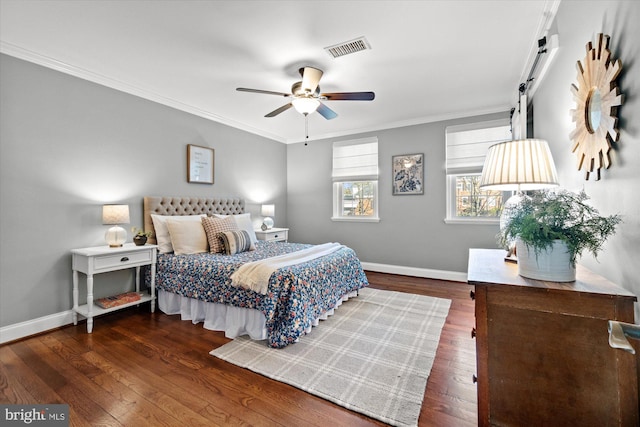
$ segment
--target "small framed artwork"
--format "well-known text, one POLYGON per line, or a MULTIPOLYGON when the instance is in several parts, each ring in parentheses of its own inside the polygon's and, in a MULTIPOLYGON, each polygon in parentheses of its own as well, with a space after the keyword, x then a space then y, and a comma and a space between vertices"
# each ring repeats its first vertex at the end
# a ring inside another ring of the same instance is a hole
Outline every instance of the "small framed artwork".
POLYGON ((214 184, 214 149, 190 144, 187 144, 187 179, 189 183, 193 183, 214 184))
POLYGON ((421 152, 420 154, 396 155, 392 157, 392 173, 393 195, 419 195, 424 194, 424 156, 421 152))

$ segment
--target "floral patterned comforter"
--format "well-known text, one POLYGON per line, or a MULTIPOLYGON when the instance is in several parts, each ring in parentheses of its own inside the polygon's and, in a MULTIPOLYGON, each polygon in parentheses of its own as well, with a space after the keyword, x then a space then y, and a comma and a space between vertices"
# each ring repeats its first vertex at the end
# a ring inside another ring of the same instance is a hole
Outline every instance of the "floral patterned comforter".
POLYGON ((265 315, 269 345, 278 349, 295 341, 323 313, 335 307, 337 301, 347 293, 368 286, 368 282, 359 260, 352 249, 344 247, 333 253, 306 263, 281 268, 271 276, 266 295, 240 288, 231 285, 230 275, 244 263, 304 249, 312 246, 306 244, 257 241, 256 251, 244 252, 233 256, 210 253, 187 255, 159 254, 157 262, 156 287, 165 291, 200 300, 259 310, 265 315))

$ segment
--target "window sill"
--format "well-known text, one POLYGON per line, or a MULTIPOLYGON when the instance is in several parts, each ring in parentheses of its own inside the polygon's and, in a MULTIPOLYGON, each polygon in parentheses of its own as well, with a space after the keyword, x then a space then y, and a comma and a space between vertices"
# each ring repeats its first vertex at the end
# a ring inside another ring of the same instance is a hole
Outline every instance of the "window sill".
POLYGON ((380 218, 376 217, 331 217, 331 220, 335 222, 380 222, 380 218))
POLYGON ((471 218, 467 219, 457 218, 445 218, 444 221, 447 224, 453 224, 476 225, 499 225, 501 219, 497 218, 493 219, 471 218))

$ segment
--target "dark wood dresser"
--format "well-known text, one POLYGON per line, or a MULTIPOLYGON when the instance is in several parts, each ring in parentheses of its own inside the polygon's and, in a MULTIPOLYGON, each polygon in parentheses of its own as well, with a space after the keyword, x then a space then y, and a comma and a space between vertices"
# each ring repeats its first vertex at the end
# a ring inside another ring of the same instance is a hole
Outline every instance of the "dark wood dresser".
MULTIPOLYGON (((563 283, 533 280, 518 276, 517 264, 504 261, 505 252, 501 250, 471 249, 469 254, 468 283, 474 286, 476 325, 475 329, 477 356, 478 416, 479 426, 638 426, 638 360, 636 355, 608 346, 607 321, 611 319, 634 323, 634 307, 635 295, 578 265, 576 282, 563 283)), ((630 340, 638 355, 640 346, 630 340)))

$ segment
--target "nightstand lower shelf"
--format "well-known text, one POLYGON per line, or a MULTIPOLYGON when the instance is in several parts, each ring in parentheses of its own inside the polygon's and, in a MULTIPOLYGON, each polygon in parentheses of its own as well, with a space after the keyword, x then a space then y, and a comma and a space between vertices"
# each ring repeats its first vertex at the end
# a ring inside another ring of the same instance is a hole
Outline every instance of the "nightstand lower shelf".
MULTIPOLYGON (((151 301, 154 298, 150 295, 143 295, 140 299, 135 301, 123 304, 108 308, 103 308, 97 305, 93 304, 91 315, 95 317, 115 311, 126 308, 132 306, 137 305, 151 301)), ((86 318, 88 317, 88 304, 84 304, 77 307, 76 313, 86 318)))

